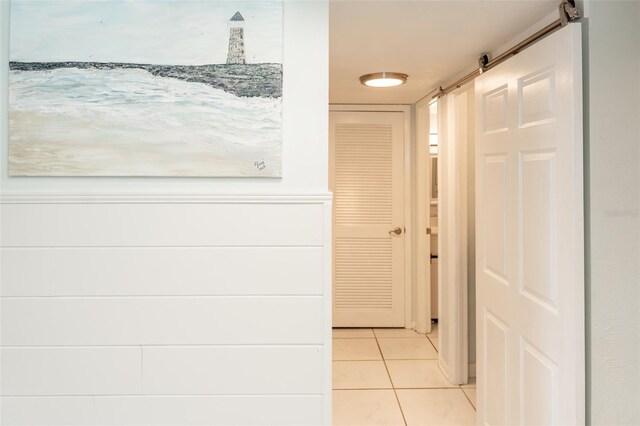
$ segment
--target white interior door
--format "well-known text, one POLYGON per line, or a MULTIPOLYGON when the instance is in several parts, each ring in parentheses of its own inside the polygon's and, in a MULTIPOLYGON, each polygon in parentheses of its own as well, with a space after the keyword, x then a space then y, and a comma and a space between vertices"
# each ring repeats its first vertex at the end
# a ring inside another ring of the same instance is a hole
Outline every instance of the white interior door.
POLYGON ((467 91, 461 90, 438 100, 439 132, 438 171, 438 230, 439 246, 438 250, 439 346, 439 366, 450 381, 455 384, 467 383, 468 375, 467 270, 468 266, 467 245, 467 120, 468 111, 467 91))
POLYGON ((404 210, 404 114, 400 112, 330 112, 330 139, 331 159, 330 187, 334 195, 333 260, 333 327, 404 327, 404 247, 405 237, 404 210))
POLYGON ((478 423, 488 425, 569 425, 584 424, 584 366, 583 190, 581 45, 580 24, 570 24, 476 79, 477 129, 476 179, 477 197, 477 261, 478 423))

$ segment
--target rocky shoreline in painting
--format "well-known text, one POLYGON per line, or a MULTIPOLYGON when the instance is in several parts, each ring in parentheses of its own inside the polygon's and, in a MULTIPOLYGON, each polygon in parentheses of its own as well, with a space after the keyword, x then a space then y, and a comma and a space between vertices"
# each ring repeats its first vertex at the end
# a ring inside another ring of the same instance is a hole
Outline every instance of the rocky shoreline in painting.
POLYGON ((282 64, 220 64, 198 65, 163 65, 120 63, 81 62, 17 62, 11 61, 9 70, 18 71, 46 71, 67 68, 105 70, 128 69, 142 69, 155 76, 171 78, 189 82, 203 83, 239 97, 251 97, 278 98, 282 96, 282 81, 283 77, 282 64))

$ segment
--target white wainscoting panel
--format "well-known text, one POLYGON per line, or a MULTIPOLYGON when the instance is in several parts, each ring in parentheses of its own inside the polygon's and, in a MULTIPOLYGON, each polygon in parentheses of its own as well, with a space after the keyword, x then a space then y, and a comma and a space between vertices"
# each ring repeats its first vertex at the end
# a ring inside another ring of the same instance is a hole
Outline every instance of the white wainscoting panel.
POLYGON ((321 296, 303 296, 278 297, 250 296, 230 297, 226 296, 146 297, 2 298, 2 345, 9 346, 149 345, 246 344, 321 344, 323 336, 323 300, 321 296))
POLYGON ((25 425, 74 426, 85 426, 94 424, 94 397, 89 396, 77 397, 41 397, 1 396, 2 407, 1 420, 2 425, 20 426, 25 425))
POLYGON ((157 426, 188 425, 228 426, 231 418, 234 425, 249 426, 273 425, 273 419, 277 417, 279 426, 309 426, 322 424, 323 412, 323 396, 289 395, 260 395, 190 396, 114 396, 52 397, 3 397, 3 425, 85 426, 90 425, 108 426, 119 425, 157 426))
POLYGON ((323 352, 320 346, 298 347, 288 346, 264 347, 256 346, 226 347, 144 347, 143 352, 143 393, 151 395, 160 394, 236 394, 261 395, 284 394, 322 394, 323 352))
POLYGON ((141 247, 95 248, 2 248, 2 296, 104 296, 125 295, 129 296, 188 295, 249 295, 254 294, 277 295, 300 294, 323 295, 323 247, 141 247))
POLYGON ((322 397, 318 396, 290 395, 280 396, 235 396, 179 396, 130 398, 118 397, 95 397, 96 425, 105 426, 124 424, 159 426, 182 424, 217 426, 227 426, 233 418, 233 425, 250 426, 273 425, 273 419, 278 419, 278 426, 308 426, 322 424, 322 397))
POLYGON ((144 203, 74 204, 70 203, 28 204, 5 204, 1 229, 4 247, 133 247, 166 246, 170 247, 195 246, 322 246, 324 229, 317 224, 322 224, 323 211, 320 205, 306 204, 273 204, 191 203, 160 204, 144 203))
POLYGON ((21 395, 96 395, 139 394, 141 389, 142 351, 141 347, 47 347, 43 348, 25 347, 2 347, 1 385, 3 394, 12 396, 21 395))
POLYGON ((14 196, 2 198, 0 303, 1 307, 1 423, 9 425, 309 425, 330 424, 331 394, 331 301, 330 228, 331 196, 323 194, 298 196, 171 197, 99 196, 14 196))

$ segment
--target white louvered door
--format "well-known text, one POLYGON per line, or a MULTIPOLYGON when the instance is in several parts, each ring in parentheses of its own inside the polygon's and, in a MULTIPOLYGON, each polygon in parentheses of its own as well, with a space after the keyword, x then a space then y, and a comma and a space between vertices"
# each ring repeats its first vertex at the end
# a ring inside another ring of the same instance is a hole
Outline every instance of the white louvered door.
POLYGON ((404 216, 404 164, 403 160, 404 128, 404 114, 400 112, 330 112, 331 171, 330 176, 330 186, 334 194, 333 327, 404 327, 404 256, 405 231, 404 216))

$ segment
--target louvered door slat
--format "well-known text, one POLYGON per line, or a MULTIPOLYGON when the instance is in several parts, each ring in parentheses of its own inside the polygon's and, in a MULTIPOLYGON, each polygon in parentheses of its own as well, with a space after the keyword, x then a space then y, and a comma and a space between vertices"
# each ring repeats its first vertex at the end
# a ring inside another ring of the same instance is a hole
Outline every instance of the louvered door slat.
POLYGON ((332 164, 331 183, 334 199, 334 326, 372 326, 387 327, 404 325, 404 292, 403 251, 404 235, 390 235, 388 231, 402 225, 403 207, 403 113, 332 112, 331 117, 331 160, 332 164))

